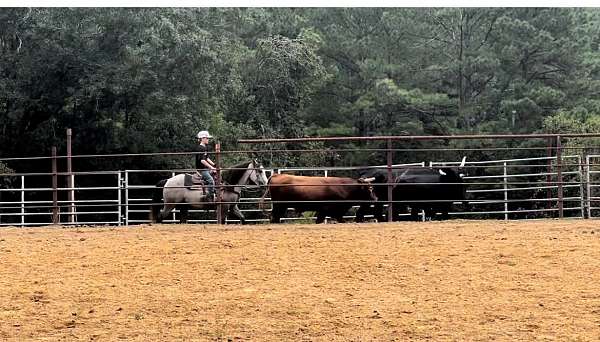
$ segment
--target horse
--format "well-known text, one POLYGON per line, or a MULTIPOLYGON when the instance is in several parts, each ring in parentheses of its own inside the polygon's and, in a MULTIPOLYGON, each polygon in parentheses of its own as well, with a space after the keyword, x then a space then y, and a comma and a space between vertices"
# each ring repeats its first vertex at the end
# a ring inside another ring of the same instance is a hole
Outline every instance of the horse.
MULTIPOLYGON (((213 208, 217 206, 217 202, 207 202, 203 201, 203 192, 199 190, 190 190, 184 186, 184 182, 185 174, 181 174, 162 180, 157 183, 153 194, 151 210, 151 222, 155 223, 159 223, 168 216, 176 206, 180 211, 180 223, 186 223, 189 207, 204 209, 213 208)), ((224 224, 227 213, 230 213, 237 217, 245 225, 245 219, 237 205, 240 197, 242 188, 248 185, 265 186, 268 182, 263 166, 255 158, 250 161, 242 163, 225 170, 222 172, 221 205, 221 219, 219 224, 224 224)))

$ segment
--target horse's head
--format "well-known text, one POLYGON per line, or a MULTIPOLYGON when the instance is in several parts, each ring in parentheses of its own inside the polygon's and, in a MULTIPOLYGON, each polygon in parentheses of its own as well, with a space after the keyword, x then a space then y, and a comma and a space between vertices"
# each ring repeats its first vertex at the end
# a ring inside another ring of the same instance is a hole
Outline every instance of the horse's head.
POLYGON ((249 176, 248 180, 255 185, 260 186, 266 186, 268 182, 268 180, 263 166, 255 157, 249 165, 248 164, 248 169, 252 171, 249 176))

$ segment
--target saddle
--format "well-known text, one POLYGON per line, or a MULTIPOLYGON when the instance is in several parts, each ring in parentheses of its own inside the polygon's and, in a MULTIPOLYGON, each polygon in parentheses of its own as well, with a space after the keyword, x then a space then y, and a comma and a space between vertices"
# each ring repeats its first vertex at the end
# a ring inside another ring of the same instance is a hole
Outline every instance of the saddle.
POLYGON ((184 179, 184 187, 190 190, 201 190, 204 195, 205 191, 205 183, 203 178, 199 173, 196 173, 192 174, 185 174, 184 179))

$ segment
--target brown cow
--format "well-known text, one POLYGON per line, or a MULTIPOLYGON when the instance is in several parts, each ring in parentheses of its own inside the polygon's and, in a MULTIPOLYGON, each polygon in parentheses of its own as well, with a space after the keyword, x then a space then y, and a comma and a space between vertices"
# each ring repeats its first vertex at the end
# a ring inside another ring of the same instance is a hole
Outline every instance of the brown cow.
POLYGON ((271 194, 272 206, 271 223, 278 223, 288 208, 293 208, 300 213, 306 211, 316 211, 317 216, 316 223, 322 223, 326 216, 334 217, 338 222, 344 222, 343 215, 358 201, 376 201, 377 199, 370 184, 373 179, 358 179, 338 177, 322 177, 300 176, 281 174, 274 174, 269 181, 269 190, 271 194))

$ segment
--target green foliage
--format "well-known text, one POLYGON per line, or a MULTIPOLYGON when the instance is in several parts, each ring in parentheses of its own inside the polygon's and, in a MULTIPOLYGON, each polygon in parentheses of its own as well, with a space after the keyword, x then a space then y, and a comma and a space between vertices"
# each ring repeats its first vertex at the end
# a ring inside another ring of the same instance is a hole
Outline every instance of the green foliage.
MULTIPOLYGON (((15 179, 14 177, 6 176, 2 176, 2 174, 11 174, 15 173, 15 171, 2 162, 0 162, 0 188, 4 188, 8 187, 13 183, 15 179)), ((2 193, 0 193, 0 198, 2 198, 2 193)))
POLYGON ((581 121, 574 117, 573 113, 565 112, 560 112, 552 116, 547 117, 544 121, 543 125, 546 132, 558 134, 565 133, 583 133, 585 130, 585 123, 581 121))
MULTIPOLYGON (((600 13, 599 9, 537 8, 168 8, 137 9, 109 8, 5 8, 0 13, 0 156, 9 157, 48 155, 53 144, 64 154, 64 133, 67 126, 74 130, 74 154, 192 151, 196 131, 208 128, 226 150, 250 148, 236 145, 238 138, 364 135, 557 132, 597 132, 600 128, 600 13)), ((381 160, 370 152, 336 155, 322 144, 286 145, 266 148, 322 148, 323 152, 308 156, 297 153, 272 153, 266 159, 274 165, 329 165, 347 163, 365 165, 381 160)), ((186 167, 191 165, 193 157, 177 158, 80 160, 78 169, 186 167)), ((232 163, 246 157, 240 154, 223 161, 232 163)), ((398 153, 395 157, 408 160, 414 156, 398 153)), ((364 145, 337 144, 340 149, 364 145)), ((415 142, 410 147, 426 146, 415 142)), ((24 163, 16 168, 32 167, 24 163)))
MULTIPOLYGON (((577 108, 570 111, 561 111, 549 117, 545 118, 543 125, 545 131, 558 134, 565 133, 600 133, 600 113, 590 113, 583 108, 577 108)), ((570 138, 563 142, 564 146, 583 148, 579 153, 584 154, 595 154, 600 153, 600 139, 596 138, 591 139, 587 138, 583 139, 579 138, 570 138)))
POLYGON ((13 170, 4 163, 2 162, 0 162, 0 174, 9 174, 14 173, 14 170, 13 170))

